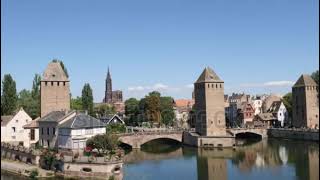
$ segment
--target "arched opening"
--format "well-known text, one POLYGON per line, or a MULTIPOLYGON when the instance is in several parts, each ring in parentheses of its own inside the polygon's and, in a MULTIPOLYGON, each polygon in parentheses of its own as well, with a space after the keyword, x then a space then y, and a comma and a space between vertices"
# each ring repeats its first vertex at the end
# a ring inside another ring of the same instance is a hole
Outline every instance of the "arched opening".
POLYGON ((155 139, 147 142, 141 145, 141 150, 146 152, 155 153, 167 153, 175 151, 180 148, 181 148, 182 143, 174 139, 166 138, 158 138, 160 139, 155 139))
POLYGON ((20 156, 19 155, 15 155, 15 158, 13 159, 20 161, 21 161, 20 156))
POLYGON ((119 147, 123 149, 125 153, 126 154, 127 154, 132 150, 132 146, 126 143, 120 142, 119 147))
POLYGON ((243 132, 245 133, 240 133, 236 134, 236 144, 239 145, 248 145, 253 144, 260 141, 261 139, 262 141, 262 136, 260 134, 249 132, 243 132))

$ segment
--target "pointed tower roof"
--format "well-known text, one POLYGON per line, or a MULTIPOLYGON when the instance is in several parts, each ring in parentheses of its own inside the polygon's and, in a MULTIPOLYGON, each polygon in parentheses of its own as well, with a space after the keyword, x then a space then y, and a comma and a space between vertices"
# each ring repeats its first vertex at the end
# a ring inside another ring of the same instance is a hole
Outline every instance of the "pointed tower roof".
POLYGON ((297 87, 310 86, 317 86, 316 82, 312 79, 312 77, 306 74, 301 75, 300 77, 294 85, 293 87, 297 87))
POLYGON ((53 61, 55 62, 50 62, 47 67, 43 74, 42 81, 69 81, 68 78, 65 73, 61 66, 59 61, 53 61))
POLYGON ((218 76, 210 67, 206 67, 202 73, 199 77, 197 81, 196 82, 196 83, 207 82, 223 82, 218 76))
POLYGON ((109 66, 108 66, 107 79, 111 79, 111 74, 110 73, 109 66))

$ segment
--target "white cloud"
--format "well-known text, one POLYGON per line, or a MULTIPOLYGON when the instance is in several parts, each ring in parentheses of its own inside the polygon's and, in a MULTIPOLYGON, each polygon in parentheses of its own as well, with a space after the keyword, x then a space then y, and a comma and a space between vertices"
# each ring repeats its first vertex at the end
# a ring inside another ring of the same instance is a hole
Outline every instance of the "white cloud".
POLYGON ((242 87, 286 87, 291 86, 295 83, 291 81, 269 81, 271 82, 259 83, 246 83, 239 85, 242 87))
POLYGON ((189 84, 184 87, 188 88, 194 88, 194 85, 193 84, 189 84))

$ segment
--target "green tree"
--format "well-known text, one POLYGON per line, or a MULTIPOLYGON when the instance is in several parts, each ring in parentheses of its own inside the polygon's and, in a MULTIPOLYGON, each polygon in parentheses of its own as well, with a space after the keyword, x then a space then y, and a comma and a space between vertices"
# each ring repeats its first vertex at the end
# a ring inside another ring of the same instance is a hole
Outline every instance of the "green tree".
POLYGON ((31 95, 32 99, 32 103, 31 101, 30 104, 29 110, 30 108, 29 115, 33 118, 35 118, 40 116, 41 107, 40 106, 40 90, 41 76, 39 74, 35 74, 32 85, 31 95))
POLYGON ((285 95, 284 95, 282 99, 283 99, 283 102, 288 112, 289 117, 292 118, 292 93, 290 93, 292 92, 288 93, 285 95))
POLYGON ((311 74, 311 76, 318 85, 319 85, 319 70, 316 71, 311 74))
POLYGON ((160 125, 161 121, 160 122, 161 117, 160 106, 160 93, 155 91, 150 93, 148 94, 150 95, 146 96, 146 102, 145 113, 148 120, 154 123, 156 123, 160 125))
POLYGON ((82 105, 84 110, 87 110, 90 115, 94 115, 93 108, 93 97, 92 90, 89 84, 90 83, 86 83, 83 88, 82 91, 82 105))
POLYGON ((86 145, 87 147, 91 147, 93 149, 97 149, 99 155, 106 154, 108 150, 109 151, 113 151, 117 149, 118 145, 119 145, 118 136, 114 134, 106 133, 108 134, 102 134, 96 135, 91 138, 87 140, 86 145))
POLYGON ((11 115, 16 110, 17 106, 17 98, 18 100, 16 89, 16 83, 13 79, 10 74, 5 74, 2 83, 2 88, 1 107, 1 113, 4 115, 11 115))
POLYGON ((99 115, 100 116, 112 115, 116 113, 116 110, 114 106, 106 104, 102 104, 97 106, 94 108, 94 113, 99 115))
POLYGON ((71 98, 71 109, 76 110, 83 110, 82 102, 82 98, 78 96, 75 98, 71 98))
POLYGON ((138 124, 139 105, 139 101, 138 100, 134 98, 131 98, 125 101, 125 114, 127 118, 126 117, 127 124, 136 125, 138 124))
POLYGON ((124 124, 120 124, 116 123, 118 124, 111 124, 107 125, 106 130, 106 132, 110 134, 121 133, 125 133, 126 131, 126 126, 124 124))
POLYGON ((161 118, 161 122, 166 125, 173 125, 173 120, 174 122, 175 115, 173 107, 173 98, 171 97, 160 97, 160 102, 161 118))

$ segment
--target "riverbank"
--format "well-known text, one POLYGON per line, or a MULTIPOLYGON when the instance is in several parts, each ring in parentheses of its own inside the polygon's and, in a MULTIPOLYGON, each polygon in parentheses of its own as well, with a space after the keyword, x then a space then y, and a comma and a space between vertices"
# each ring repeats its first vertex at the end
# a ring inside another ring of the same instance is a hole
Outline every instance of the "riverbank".
POLYGON ((298 140, 314 141, 319 142, 319 131, 311 131, 303 130, 295 129, 297 130, 289 129, 268 129, 268 137, 273 138, 289 139, 298 140))
POLYGON ((35 165, 22 163, 1 158, 1 170, 7 171, 7 172, 18 175, 26 177, 29 177, 31 172, 35 170, 37 170, 39 179, 40 178, 45 178, 54 177, 55 175, 53 171, 49 171, 42 169, 35 165))

